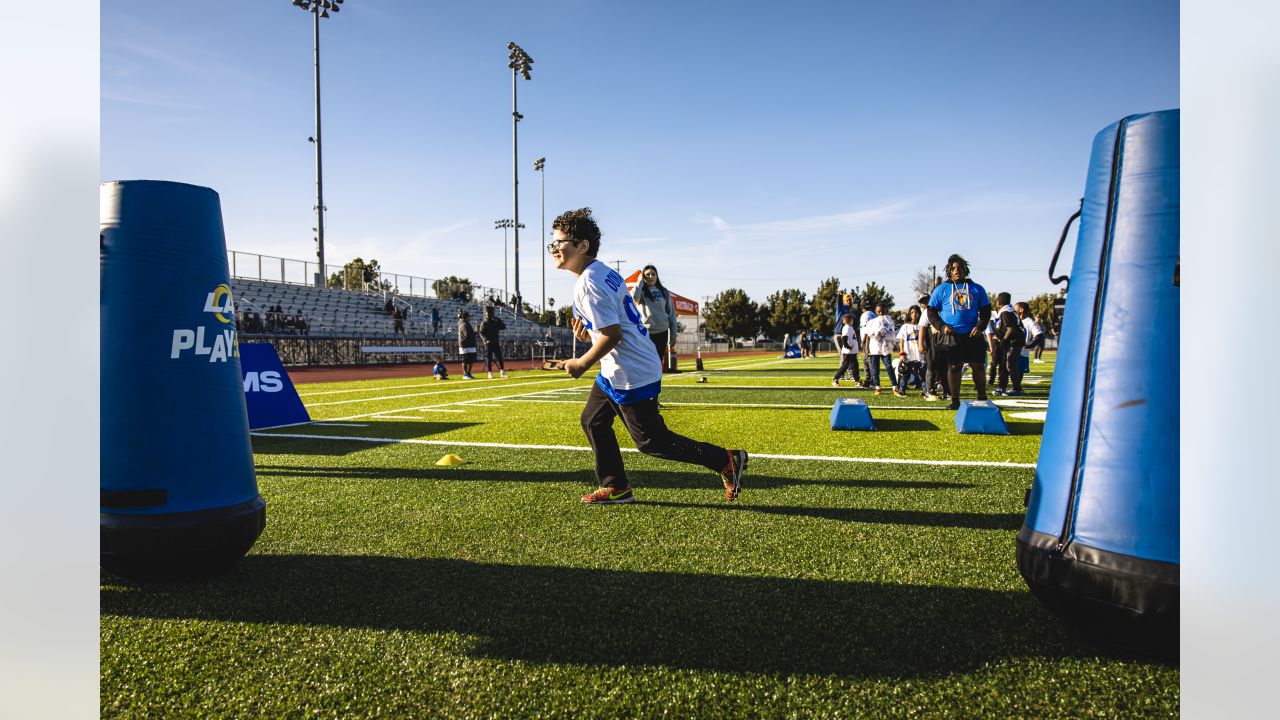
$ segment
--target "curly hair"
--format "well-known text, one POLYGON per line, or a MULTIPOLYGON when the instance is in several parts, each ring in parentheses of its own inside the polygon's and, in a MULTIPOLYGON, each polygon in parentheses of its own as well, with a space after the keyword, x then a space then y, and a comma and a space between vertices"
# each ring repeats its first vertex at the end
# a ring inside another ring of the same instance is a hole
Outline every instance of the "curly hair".
POLYGON ((552 224, 552 230, 560 230, 573 241, 584 241, 588 242, 587 256, 597 256, 600 243, 601 233, 589 207, 585 207, 575 210, 567 211, 556 217, 552 224))
POLYGON ((950 279, 950 272, 952 265, 958 262, 961 264, 965 279, 969 277, 971 273, 970 267, 965 258, 958 254, 953 254, 948 258, 946 266, 948 279, 950 279))

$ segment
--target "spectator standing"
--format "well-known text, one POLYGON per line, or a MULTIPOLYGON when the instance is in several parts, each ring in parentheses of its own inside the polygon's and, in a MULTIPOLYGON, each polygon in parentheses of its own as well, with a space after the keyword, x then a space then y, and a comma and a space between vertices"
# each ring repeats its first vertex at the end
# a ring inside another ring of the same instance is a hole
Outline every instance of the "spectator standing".
POLYGON ((858 354, 860 347, 852 313, 847 312, 841 316, 842 326, 836 337, 836 342, 840 353, 841 363, 834 376, 832 382, 832 387, 839 387, 839 380, 852 370, 854 382, 861 385, 857 362, 858 354))
POLYGON ((1025 342, 1025 331, 1017 312, 1011 302, 1011 294, 1002 291, 997 297, 997 303, 1000 307, 997 325, 1001 353, 1000 360, 1003 365, 998 389, 994 393, 1000 395, 1019 396, 1023 395, 1022 384, 1021 355, 1025 342), (1012 390, 1008 390, 1011 382, 1012 390))
POLYGON ((630 503, 636 501, 626 477, 619 445, 612 423, 618 415, 641 452, 664 459, 698 465, 719 473, 728 501, 736 500, 748 462, 748 453, 686 438, 668 429, 659 411, 658 396, 661 390, 662 368, 621 275, 597 259, 601 234, 589 208, 562 213, 553 222, 553 240, 547 247, 557 267, 575 275, 572 328, 576 338, 590 344, 583 356, 566 360, 563 366, 570 377, 577 378, 599 361, 600 368, 581 415, 581 424, 593 450, 596 476, 601 488, 581 498, 585 504, 630 503))
POLYGON ((1007 382, 1004 378, 1002 358, 1002 343, 997 328, 998 318, 994 314, 988 321, 984 328, 984 336, 991 359, 987 380, 988 386, 996 384, 997 378, 1001 378, 1000 382, 1007 382))
POLYGON ((433 336, 438 336, 440 332, 441 318, 438 307, 433 305, 431 309, 430 317, 432 326, 432 332, 433 336))
POLYGON ((879 385, 879 374, 881 365, 885 370, 892 388, 896 388, 897 380, 892 364, 892 357, 897 329, 892 317, 886 313, 884 304, 877 304, 875 316, 869 320, 863 329, 863 343, 869 363, 869 380, 877 395, 881 392, 879 385))
POLYGON ((863 357, 863 367, 865 371, 865 375, 866 383, 862 386, 870 389, 872 376, 871 365, 871 359, 865 338, 867 337, 866 328, 867 324, 876 317, 876 313, 872 309, 872 304, 868 301, 864 301, 862 307, 863 311, 859 319, 858 325, 859 337, 863 339, 862 347, 864 352, 863 357))
POLYGON ((507 378, 505 369, 499 332, 505 329, 505 324, 501 319, 494 316, 493 306, 485 306, 484 311, 484 318, 480 326, 479 333, 485 342, 486 353, 485 368, 488 378, 493 378, 492 365, 495 358, 502 378, 507 378))
POLYGON ((1022 321, 1026 337, 1026 348, 1034 353, 1034 363, 1044 363, 1040 358, 1044 347, 1045 339, 1044 329, 1040 322, 1039 317, 1030 315, 1029 306, 1024 302, 1015 303, 1015 309, 1022 321))
MULTIPOLYGON (((920 321, 921 316, 919 307, 913 306, 908 309, 906 322, 899 328, 896 337, 899 343, 900 364, 898 370, 898 381, 894 394, 899 397, 906 397, 906 390, 911 376, 919 377, 922 387, 925 385, 922 343, 922 329, 920 321)), ((924 386, 924 392, 928 394, 928 388, 924 386)))
POLYGON ((465 310, 458 310, 457 335, 458 345, 463 365, 463 378, 468 380, 475 379, 471 372, 477 353, 477 334, 470 322, 469 313, 465 310))
POLYGON ((636 284, 631 294, 649 338, 655 348, 664 369, 668 367, 667 359, 673 345, 676 326, 676 314, 671 294, 661 282, 656 267, 651 264, 642 268, 641 279, 636 284))
POLYGON ((959 410, 960 382, 963 366, 968 363, 973 370, 972 374, 978 400, 987 400, 984 369, 986 346, 982 336, 982 329, 990 321, 991 305, 985 289, 970 279, 968 262, 958 254, 952 254, 946 265, 948 280, 935 288, 929 299, 929 323, 937 333, 933 336, 940 346, 940 358, 947 367, 948 385, 951 396, 950 410, 959 410))
POLYGON ((397 306, 393 310, 392 316, 393 320, 393 334, 404 334, 404 314, 401 308, 397 306))

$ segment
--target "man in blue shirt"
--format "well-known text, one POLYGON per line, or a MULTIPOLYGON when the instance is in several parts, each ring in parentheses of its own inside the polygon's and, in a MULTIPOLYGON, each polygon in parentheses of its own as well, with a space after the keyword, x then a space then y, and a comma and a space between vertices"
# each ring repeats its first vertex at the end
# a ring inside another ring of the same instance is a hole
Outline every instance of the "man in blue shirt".
POLYGON ((933 290, 928 303, 929 324, 937 331, 934 337, 938 347, 938 359, 947 368, 951 398, 950 409, 959 410, 960 383, 963 367, 966 363, 970 366, 978 400, 986 400, 986 378, 984 373, 987 347, 982 330, 990 320, 992 309, 985 288, 969 279, 969 266, 962 256, 954 253, 947 261, 947 274, 949 281, 941 284, 933 290))

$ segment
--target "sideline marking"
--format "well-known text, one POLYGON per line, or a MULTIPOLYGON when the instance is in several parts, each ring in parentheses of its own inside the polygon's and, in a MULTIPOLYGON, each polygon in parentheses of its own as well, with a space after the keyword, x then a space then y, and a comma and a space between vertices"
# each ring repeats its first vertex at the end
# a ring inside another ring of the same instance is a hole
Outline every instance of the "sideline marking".
MULTIPOLYGON (((412 412, 434 408, 445 407, 456 405, 464 405, 477 401, 483 402, 488 401, 513 399, 556 392, 557 388, 548 390, 536 391, 503 396, 477 398, 473 401, 466 400, 406 408, 399 408, 390 410, 367 413, 338 418, 326 419, 331 422, 377 417, 397 413, 412 412)), ((555 382, 573 381, 573 378, 566 378, 555 382)), ((289 427, 288 424, 276 427, 289 427)), ((298 423, 294 425, 301 425, 310 423, 298 423)))
POLYGON ((1046 420, 1047 411, 1029 411, 1025 412, 1012 412, 1008 414, 1012 417, 1034 420, 1037 420, 1042 422, 1046 420))
MULTIPOLYGON (((745 403, 726 402, 722 403, 700 402, 681 402, 677 401, 669 402, 663 401, 661 406, 684 406, 730 408, 744 407, 753 408, 796 409, 813 409, 830 410, 832 405, 786 404, 745 403)), ((950 409, 944 404, 925 406, 908 406, 874 405, 867 404, 869 408, 877 410, 945 410, 950 409)), ((583 400, 572 400, 540 399, 531 398, 527 399, 517 399, 512 402, 554 404, 581 404, 583 400)))
MULTIPOLYGON (((282 437, 304 439, 336 440, 392 444, 421 444, 426 445, 531 450, 554 450, 591 452, 592 448, 588 446, 575 446, 501 443, 470 441, 455 441, 305 434, 301 433, 267 433, 254 431, 250 434, 265 437, 282 437)), ((751 457, 782 460, 820 461, 945 466, 1035 468, 1033 463, 931 460, 898 459, 892 458, 860 458, 852 457, 751 453, 751 457)), ((624 452, 640 452, 634 448, 620 448, 624 452)))
POLYGON ((334 422, 314 422, 311 424, 318 426, 348 427, 368 427, 369 423, 356 423, 334 422))
MULTIPOLYGON (((307 408, 342 404, 361 403, 370 403, 385 400, 414 397, 418 397, 466 392, 489 389, 480 387, 469 387, 427 392, 402 394, 369 398, 362 398, 306 404, 307 408)), ((512 387, 527 386, 574 381, 574 378, 566 377, 560 379, 515 383, 508 383, 504 389, 508 389, 512 387)), ((379 388, 380 391, 388 388, 379 388)))

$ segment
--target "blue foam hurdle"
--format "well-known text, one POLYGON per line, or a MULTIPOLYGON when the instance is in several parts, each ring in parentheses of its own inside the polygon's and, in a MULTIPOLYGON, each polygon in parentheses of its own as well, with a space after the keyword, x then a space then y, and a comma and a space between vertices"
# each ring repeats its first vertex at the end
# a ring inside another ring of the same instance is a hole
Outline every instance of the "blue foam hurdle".
POLYGON ((876 430, 875 425, 869 409, 864 400, 857 398, 841 398, 836 400, 830 415, 831 430, 876 430))
POLYGON ((101 472, 100 561, 103 567, 126 576, 213 571, 222 569, 247 553, 265 526, 265 504, 256 483, 219 196, 208 188, 172 182, 141 180, 105 183, 101 186, 100 277, 101 472))
POLYGON ((955 417, 956 432, 963 434, 991 434, 1008 435, 1009 431, 1004 421, 999 407, 989 400, 963 400, 955 417))

